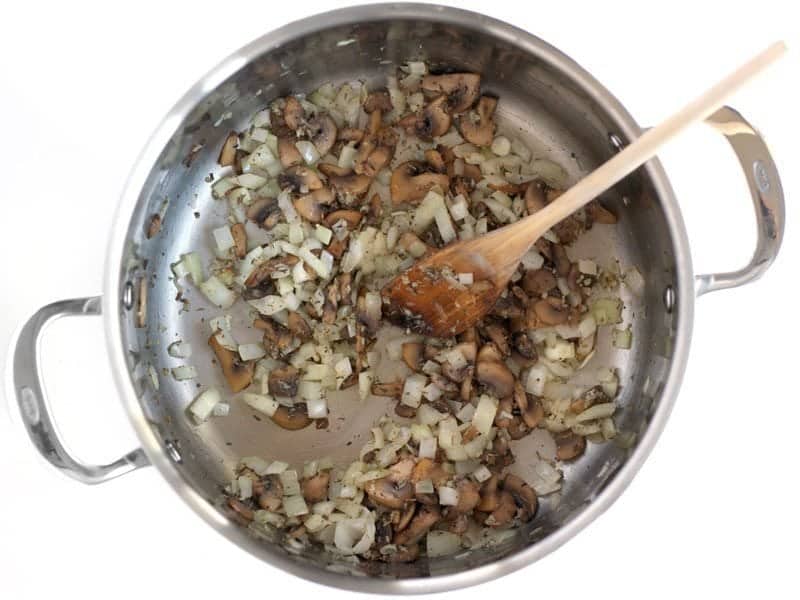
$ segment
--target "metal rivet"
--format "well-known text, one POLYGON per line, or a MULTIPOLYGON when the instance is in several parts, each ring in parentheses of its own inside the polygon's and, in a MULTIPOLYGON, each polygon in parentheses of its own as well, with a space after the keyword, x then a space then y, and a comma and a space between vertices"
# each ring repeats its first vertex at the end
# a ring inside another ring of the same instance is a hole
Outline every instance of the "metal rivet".
POLYGON ((610 142, 615 151, 617 152, 621 151, 624 147, 624 143, 618 135, 614 133, 609 133, 608 136, 610 142))
POLYGON ((671 313, 673 310, 675 302, 675 293, 673 287, 669 284, 665 289, 663 299, 664 303, 667 313, 671 313))
POLYGON ((178 448, 178 444, 177 440, 166 440, 165 443, 165 447, 168 453, 174 462, 178 463, 182 463, 182 457, 178 448))
POLYGON ((132 281, 127 281, 124 286, 122 298, 123 307, 127 310, 129 310, 133 307, 134 299, 134 287, 132 281))

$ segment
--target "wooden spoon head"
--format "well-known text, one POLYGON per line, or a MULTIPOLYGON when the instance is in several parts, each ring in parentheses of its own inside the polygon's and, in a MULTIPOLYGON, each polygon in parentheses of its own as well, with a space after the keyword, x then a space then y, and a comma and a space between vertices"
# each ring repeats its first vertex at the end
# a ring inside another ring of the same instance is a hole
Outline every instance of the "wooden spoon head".
POLYGON ((519 261, 519 254, 511 256, 510 260, 497 260, 490 234, 477 239, 458 243, 443 249, 419 261, 408 270, 391 280, 383 287, 384 313, 388 319, 398 325, 422 334, 437 337, 451 337, 469 328, 489 312, 505 289, 519 261), (457 276, 462 273, 472 273, 473 283, 469 285, 460 284, 457 276))

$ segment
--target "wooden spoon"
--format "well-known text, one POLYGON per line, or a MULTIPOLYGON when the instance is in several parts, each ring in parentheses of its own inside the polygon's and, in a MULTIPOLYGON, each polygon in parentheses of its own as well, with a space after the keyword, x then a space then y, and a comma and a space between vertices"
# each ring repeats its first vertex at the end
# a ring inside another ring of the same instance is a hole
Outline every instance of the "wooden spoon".
POLYGON ((784 42, 776 42, 657 126, 648 131, 555 200, 534 214, 477 238, 452 244, 425 258, 392 280, 383 288, 384 314, 395 323, 426 335, 448 337, 458 334, 473 325, 489 311, 506 288, 522 257, 542 234, 612 186, 652 157, 661 146, 691 124, 703 120, 719 108, 725 99, 782 55, 787 50, 784 42), (473 273, 472 285, 460 285, 455 274, 473 273))

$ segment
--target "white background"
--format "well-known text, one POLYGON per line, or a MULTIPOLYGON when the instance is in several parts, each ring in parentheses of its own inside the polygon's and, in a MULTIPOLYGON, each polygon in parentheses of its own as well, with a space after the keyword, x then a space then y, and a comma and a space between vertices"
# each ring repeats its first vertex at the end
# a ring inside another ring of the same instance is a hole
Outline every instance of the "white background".
MULTIPOLYGON (((800 416, 797 376, 797 266, 800 256, 797 210, 800 37, 790 2, 725 3, 691 2, 515 2, 460 2, 531 31, 565 51, 600 79, 644 125, 653 122, 773 39, 786 38, 795 53, 732 102, 765 133, 781 170, 789 211, 783 252, 766 277, 754 285, 698 300, 690 364, 674 414, 655 451, 629 489, 609 511, 565 547, 535 565, 497 581, 458 593, 465 599, 521 591, 528 597, 669 598, 685 595, 735 598, 796 596, 798 446, 794 441, 800 416)), ((107 231, 124 178, 150 132, 169 107, 205 71, 244 43, 289 21, 334 7, 332 2, 197 1, 83 4, 7 2, 0 18, 0 163, 3 167, 0 249, 0 365, 15 327, 35 309, 52 300, 100 293, 107 231)), ((135 598, 154 593, 159 597, 296 596, 322 592, 329 598, 344 598, 345 592, 319 588, 262 564, 221 538, 188 510, 153 470, 144 470, 99 487, 86 487, 61 476, 41 462, 4 410, 0 410, 0 596, 11 600, 48 597, 135 598)), ((733 155, 712 133, 698 127, 663 152, 662 157, 684 211, 697 272, 737 267, 748 259, 754 239, 750 202, 733 155)), ((88 460, 108 460, 135 445, 105 365, 100 319, 78 319, 55 324, 45 340, 44 361, 57 415, 71 446, 88 460)))

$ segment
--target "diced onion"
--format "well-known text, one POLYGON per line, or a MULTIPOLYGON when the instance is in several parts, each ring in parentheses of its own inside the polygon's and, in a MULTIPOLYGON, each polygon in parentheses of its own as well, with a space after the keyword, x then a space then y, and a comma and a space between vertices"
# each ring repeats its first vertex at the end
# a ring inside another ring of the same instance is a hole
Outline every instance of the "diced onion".
POLYGON ((289 465, 285 462, 276 460, 271 463, 270 464, 264 473, 264 475, 276 474, 280 474, 287 470, 289 465))
POLYGON ((197 376, 197 372, 195 367, 191 365, 181 365, 183 366, 173 367, 171 371, 174 378, 178 381, 193 379, 197 376))
POLYGON ((632 334, 631 327, 629 326, 624 329, 615 328, 612 332, 612 345, 617 348, 624 349, 630 349, 632 345, 632 334))
POLYGON ((423 404, 419 406, 417 413, 417 420, 422 424, 431 426, 436 424, 447 416, 447 415, 438 411, 430 404, 423 404))
POLYGON ((254 456, 242 458, 240 462, 245 466, 253 471, 257 474, 261 476, 265 474, 269 464, 261 458, 254 456))
POLYGON ((618 298, 597 298, 590 306, 591 312, 595 319, 598 326, 621 323, 622 319, 622 301, 618 298))
POLYGON ((406 379, 404 385, 401 398, 401 403, 412 408, 416 408, 420 406, 423 391, 428 378, 421 374, 413 374, 406 379))
POLYGON ((279 407, 279 403, 270 396, 252 393, 244 393, 242 398, 246 404, 252 408, 269 416, 273 416, 279 407))
POLYGON ((267 295, 262 298, 248 301, 248 303, 256 309, 260 313, 268 316, 277 313, 286 308, 286 302, 282 297, 275 295, 267 295))
POLYGON ((366 400, 369 396, 371 392, 371 388, 374 380, 374 376, 372 371, 362 371, 359 375, 358 384, 359 396, 362 401, 366 400))
POLYGON ((419 444, 419 448, 418 455, 421 458, 425 458, 434 459, 436 455, 437 447, 437 441, 435 437, 430 437, 421 440, 419 444))
POLYGON ((222 398, 220 391, 212 387, 204 391, 194 400, 189 409, 197 423, 201 423, 207 420, 212 413, 214 406, 218 404, 222 398))
POLYGON ((302 495, 297 495, 289 496, 283 498, 283 507, 284 511, 289 518, 308 514, 308 507, 302 495))
POLYGON ((201 290, 210 302, 221 308, 225 309, 230 307, 236 302, 237 296, 234 292, 223 284, 217 277, 213 275, 199 286, 201 290))
POLYGON ((327 417, 328 413, 328 408, 327 401, 325 398, 307 399, 307 408, 308 416, 312 419, 319 419, 327 417))
POLYGON ((266 354, 266 352, 262 345, 257 343, 252 343, 250 344, 243 344, 238 346, 238 353, 243 361, 248 361, 263 358, 266 354))
POLYGON ((486 481, 491 478, 492 474, 490 470, 484 465, 480 465, 472 474, 476 481, 482 483, 486 481))
POLYGON ((428 532, 426 539, 426 553, 429 558, 434 558, 453 554, 461 548, 461 536, 444 530, 434 530, 428 532))
POLYGON ((437 489, 438 494, 439 504, 443 506, 454 506, 458 504, 459 499, 459 495, 458 491, 454 488, 446 486, 442 486, 437 489))
POLYGON ((612 416, 616 408, 614 403, 609 402, 605 403, 596 404, 576 415, 575 420, 579 423, 592 420, 608 418, 612 416))
POLYGON ((493 141, 491 145, 491 150, 493 154, 500 156, 504 156, 508 155, 511 150, 511 143, 506 137, 502 136, 497 136, 493 141))
POLYGON ((334 543, 338 551, 345 555, 350 555, 359 554, 367 551, 374 542, 375 534, 375 524, 373 516, 368 513, 368 515, 354 519, 347 519, 337 522, 334 535, 334 543))
POLYGON ((240 476, 237 480, 239 491, 239 496, 241 500, 246 500, 252 497, 253 491, 253 482, 251 478, 246 476, 240 476))
POLYGON ((320 159, 320 154, 317 148, 312 142, 303 140, 295 143, 296 148, 303 158, 304 162, 308 165, 315 165, 320 159))
POLYGON ((280 481, 283 488, 283 496, 290 496, 299 495, 301 492, 298 475, 296 471, 287 469, 280 473, 279 476, 280 481))
POLYGON ((497 411, 498 403, 497 399, 487 395, 481 395, 472 420, 472 426, 481 434, 488 434, 492 426, 497 411))
POLYGON ((224 226, 213 230, 212 232, 217 248, 221 252, 225 252, 235 245, 235 241, 231 232, 231 228, 227 226, 224 226))
POLYGON ((212 415, 216 417, 224 417, 229 415, 230 411, 230 405, 226 402, 221 402, 214 406, 212 411, 212 415))
POLYGON ((168 354, 175 358, 187 358, 191 357, 192 353, 192 347, 190 343, 181 341, 176 341, 178 342, 174 342, 168 346, 168 354))
POLYGON ((432 494, 435 490, 432 481, 429 479, 418 481, 415 485, 415 493, 420 494, 432 494))

